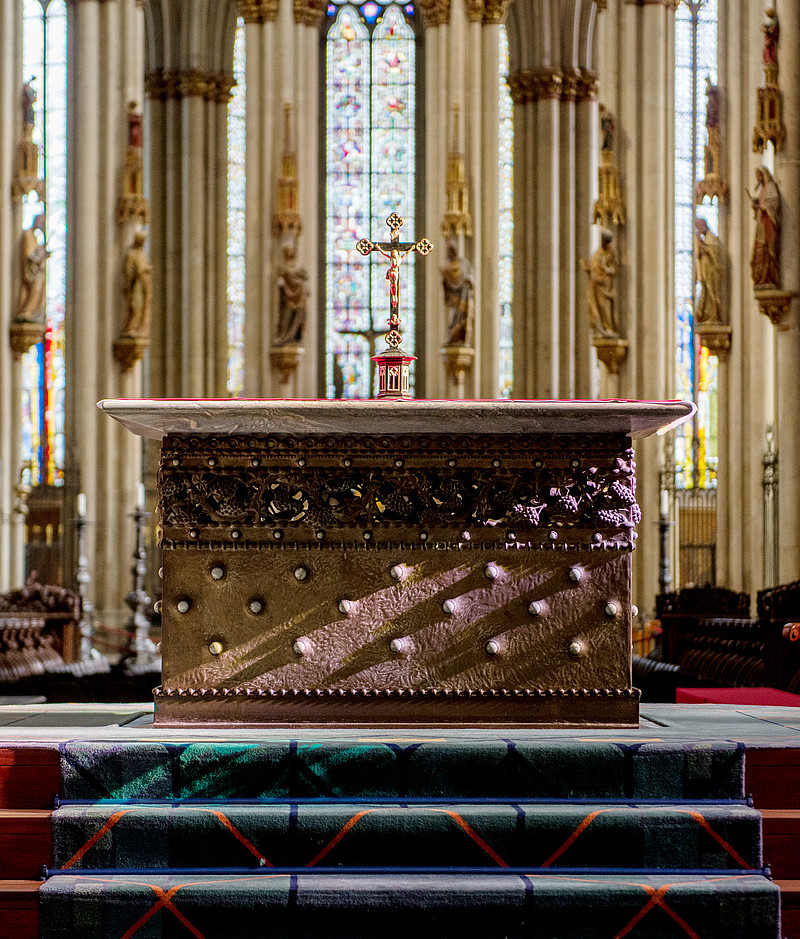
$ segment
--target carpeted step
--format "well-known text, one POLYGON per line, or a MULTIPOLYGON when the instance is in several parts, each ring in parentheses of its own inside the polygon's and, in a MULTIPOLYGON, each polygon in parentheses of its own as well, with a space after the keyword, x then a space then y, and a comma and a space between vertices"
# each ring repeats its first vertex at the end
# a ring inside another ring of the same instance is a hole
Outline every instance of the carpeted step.
POLYGON ((61 744, 62 796, 69 799, 190 798, 277 798, 330 797, 364 799, 372 797, 406 798, 423 797, 528 799, 532 798, 717 799, 743 798, 744 746, 726 742, 677 744, 658 742, 630 743, 596 740, 550 740, 523 735, 501 739, 464 730, 461 735, 414 742, 315 739, 310 733, 300 741, 288 739, 265 743, 71 742, 61 744))
POLYGON ((632 875, 472 874, 395 874, 311 873, 297 875, 265 872, 234 876, 100 875, 61 875, 50 878, 40 890, 42 939, 74 939, 75 935, 103 939, 200 936, 210 939, 289 939, 372 939, 376 937, 426 939, 595 939, 626 936, 630 939, 732 939, 779 939, 779 892, 774 883, 758 875, 675 876, 632 875))
POLYGON ((690 804, 670 805, 518 803, 510 804, 417 804, 322 803, 280 804, 195 803, 178 805, 106 804, 60 806, 53 815, 54 867, 70 869, 241 867, 311 867, 315 866, 372 867, 516 867, 726 869, 760 868, 761 862, 760 814, 745 804, 690 804))

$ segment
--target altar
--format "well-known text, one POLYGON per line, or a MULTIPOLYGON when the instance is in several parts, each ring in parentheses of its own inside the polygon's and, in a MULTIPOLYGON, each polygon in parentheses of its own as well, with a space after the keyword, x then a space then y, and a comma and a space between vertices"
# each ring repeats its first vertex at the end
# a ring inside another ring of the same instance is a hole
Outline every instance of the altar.
POLYGON ((636 726, 639 694, 631 685, 631 559, 640 513, 636 500, 632 439, 662 431, 690 417, 694 406, 683 402, 572 401, 321 401, 237 400, 105 400, 98 406, 133 432, 162 441, 158 486, 163 563, 162 683, 154 695, 158 723, 212 722, 477 725, 484 724, 636 726))

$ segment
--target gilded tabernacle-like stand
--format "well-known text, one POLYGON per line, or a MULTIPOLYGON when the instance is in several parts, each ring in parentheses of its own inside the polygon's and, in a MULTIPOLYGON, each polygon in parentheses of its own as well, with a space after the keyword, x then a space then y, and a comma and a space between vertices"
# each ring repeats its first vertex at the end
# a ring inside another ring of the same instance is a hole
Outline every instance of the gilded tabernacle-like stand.
POLYGON ((692 404, 631 402, 421 401, 400 405, 382 401, 102 401, 100 407, 137 434, 163 440, 158 482, 163 555, 163 674, 155 701, 156 722, 427 724, 492 724, 631 726, 638 723, 638 693, 631 685, 631 556, 638 519, 632 441, 689 418, 692 404))

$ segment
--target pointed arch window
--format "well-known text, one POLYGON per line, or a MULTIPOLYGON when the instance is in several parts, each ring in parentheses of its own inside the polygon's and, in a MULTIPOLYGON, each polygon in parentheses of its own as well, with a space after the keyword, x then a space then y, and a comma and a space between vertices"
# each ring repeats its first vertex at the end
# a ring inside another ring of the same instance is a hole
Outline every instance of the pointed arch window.
POLYGON ((228 108, 228 167, 227 190, 228 233, 227 246, 227 298, 228 366, 227 390, 233 397, 242 393, 244 385, 245 274, 245 223, 246 205, 245 164, 246 142, 246 74, 245 27, 243 18, 238 17, 234 43, 233 70, 235 82, 228 108))
POLYGON ((44 204, 34 191, 22 199, 22 227, 29 230, 38 216, 44 215, 44 239, 49 255, 46 271, 45 339, 22 356, 22 458, 28 483, 63 485, 64 451, 64 391, 65 387, 64 322, 66 287, 66 122, 67 80, 67 21, 65 0, 23 0, 23 78, 35 91, 33 139, 39 149, 39 174, 45 181, 44 204))
POLYGON ((509 397, 513 386, 513 333, 512 310, 513 274, 513 105, 507 79, 509 71, 509 49, 506 25, 502 23, 499 31, 500 53, 499 148, 500 183, 499 200, 499 243, 498 248, 499 270, 500 330, 499 361, 500 397, 509 397))
MULTIPOLYGON (((360 5, 335 0, 328 5, 324 40, 325 80, 324 148, 326 223, 323 235, 325 315, 325 347, 324 390, 327 397, 368 398, 376 393, 376 377, 371 355, 380 350, 389 312, 385 265, 372 256, 365 258, 354 249, 360 237, 383 241, 388 235, 385 219, 395 211, 406 220, 401 236, 410 241, 419 236, 417 232, 417 72, 418 64, 415 4, 371 0, 360 5)), ((415 269, 413 255, 404 264, 400 310, 405 350, 413 355, 415 344, 415 269)))
POLYGON ((704 91, 706 77, 713 86, 717 84, 717 48, 718 0, 682 0, 676 14, 675 39, 676 70, 675 75, 675 178, 676 212, 675 216, 676 388, 678 397, 698 403, 698 415, 694 423, 684 424, 677 434, 675 457, 675 482, 678 489, 715 489, 718 458, 717 441, 718 360, 701 343, 695 329, 694 312, 699 291, 695 277, 694 220, 702 217, 715 235, 719 233, 717 203, 695 206, 695 184, 703 175, 702 156, 706 133, 704 91))

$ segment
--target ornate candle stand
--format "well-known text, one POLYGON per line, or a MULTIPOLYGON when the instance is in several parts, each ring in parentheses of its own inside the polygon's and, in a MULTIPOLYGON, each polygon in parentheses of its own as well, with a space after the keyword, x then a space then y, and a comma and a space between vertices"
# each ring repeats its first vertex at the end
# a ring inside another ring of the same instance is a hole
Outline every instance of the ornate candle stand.
POLYGON ((88 589, 91 579, 86 548, 86 530, 89 524, 81 503, 79 503, 78 515, 72 520, 76 532, 77 548, 77 569, 75 577, 77 585, 77 590, 81 603, 80 636, 80 660, 84 662, 89 661, 93 656, 93 605, 88 597, 88 589))
POLYGON ((136 545, 133 555, 134 563, 131 569, 133 577, 133 589, 124 600, 132 612, 126 624, 129 633, 134 636, 133 649, 135 653, 135 661, 128 665, 128 671, 135 672, 149 671, 160 662, 156 647, 149 635, 151 625, 147 612, 150 608, 151 600, 145 589, 145 581, 147 572, 146 557, 147 559, 145 536, 147 519, 152 515, 144 509, 144 504, 139 504, 132 514, 136 527, 136 545))

